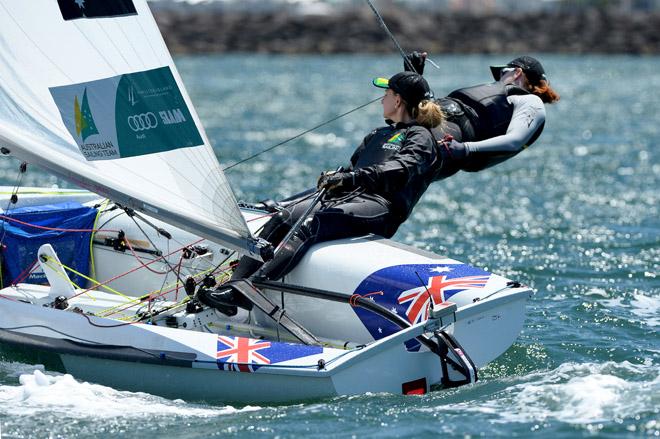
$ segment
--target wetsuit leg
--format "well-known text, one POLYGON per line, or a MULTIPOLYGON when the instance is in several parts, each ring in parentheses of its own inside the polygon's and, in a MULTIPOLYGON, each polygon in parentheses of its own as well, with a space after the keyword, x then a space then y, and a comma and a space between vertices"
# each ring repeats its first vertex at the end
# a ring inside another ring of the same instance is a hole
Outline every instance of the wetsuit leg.
MULTIPOLYGON (((304 199, 295 202, 271 218, 264 226, 258 237, 268 240, 273 246, 277 246, 309 206, 312 201, 309 199, 304 199)), ((247 256, 242 256, 232 276, 231 280, 247 278, 256 272, 263 264, 263 263, 247 256)))
POLYGON ((327 202, 322 209, 318 210, 311 219, 304 224, 278 253, 272 261, 265 265, 261 274, 269 279, 274 280, 282 277, 293 269, 311 246, 316 243, 337 239, 364 235, 372 233, 387 237, 391 237, 396 231, 399 225, 390 211, 389 203, 377 197, 363 195, 347 200, 336 200, 327 202))

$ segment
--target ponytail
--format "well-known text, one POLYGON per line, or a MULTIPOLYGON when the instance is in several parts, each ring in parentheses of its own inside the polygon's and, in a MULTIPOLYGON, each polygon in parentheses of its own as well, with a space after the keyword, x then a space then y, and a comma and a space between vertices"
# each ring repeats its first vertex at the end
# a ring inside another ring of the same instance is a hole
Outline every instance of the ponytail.
POLYGON ((414 119, 422 126, 429 129, 434 128, 443 123, 445 119, 445 115, 440 106, 435 101, 425 100, 420 102, 417 107, 412 109, 411 114, 414 119))
POLYGON ((525 78, 526 86, 531 93, 536 95, 540 97, 544 103, 553 103, 559 101, 560 95, 551 88, 546 80, 539 80, 538 84, 533 85, 529 83, 526 77, 525 78))

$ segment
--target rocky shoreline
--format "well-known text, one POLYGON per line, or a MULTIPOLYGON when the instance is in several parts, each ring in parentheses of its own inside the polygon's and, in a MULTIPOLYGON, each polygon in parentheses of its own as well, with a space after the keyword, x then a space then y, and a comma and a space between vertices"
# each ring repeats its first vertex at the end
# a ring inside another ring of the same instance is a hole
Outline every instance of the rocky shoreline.
MULTIPOLYGON (((383 11, 384 19, 403 47, 423 49, 433 53, 500 53, 545 52, 551 53, 660 54, 660 13, 646 14, 624 14, 611 11, 593 9, 569 13, 565 12, 503 15, 440 14, 423 14, 405 9, 383 11)), ((170 50, 175 53, 250 52, 267 53, 390 53, 393 49, 392 43, 369 10, 345 10, 332 15, 316 16, 274 13, 225 12, 211 9, 155 9, 154 14, 170 50)))

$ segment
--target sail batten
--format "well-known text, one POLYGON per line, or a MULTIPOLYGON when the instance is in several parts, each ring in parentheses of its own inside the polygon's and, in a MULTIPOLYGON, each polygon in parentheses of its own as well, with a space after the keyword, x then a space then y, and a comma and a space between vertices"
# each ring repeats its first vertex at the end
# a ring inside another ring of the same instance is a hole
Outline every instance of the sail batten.
POLYGON ((0 138, 17 158, 36 164, 67 180, 117 202, 253 256, 255 239, 251 235, 237 205, 235 197, 221 168, 145 0, 87 0, 81 3, 70 0, 32 0, 28 2, 0 1, 0 34, 0 138))

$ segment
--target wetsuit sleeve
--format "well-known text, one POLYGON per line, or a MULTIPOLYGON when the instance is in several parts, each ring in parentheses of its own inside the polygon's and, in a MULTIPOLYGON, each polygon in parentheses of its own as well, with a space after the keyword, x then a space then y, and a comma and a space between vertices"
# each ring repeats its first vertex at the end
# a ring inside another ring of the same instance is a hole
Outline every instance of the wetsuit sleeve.
POLYGON ((536 132, 545 123, 545 108, 543 103, 539 97, 531 94, 527 95, 513 95, 508 98, 509 102, 513 105, 513 115, 505 134, 481 141, 465 143, 469 151, 470 156, 475 155, 484 155, 515 154, 526 148, 536 132))
POLYGON ((406 131, 406 138, 399 152, 384 162, 361 168, 356 171, 356 181, 364 188, 376 193, 392 193, 405 187, 412 178, 429 175, 436 158, 435 147, 435 141, 427 129, 417 126, 406 131))

